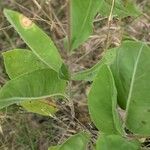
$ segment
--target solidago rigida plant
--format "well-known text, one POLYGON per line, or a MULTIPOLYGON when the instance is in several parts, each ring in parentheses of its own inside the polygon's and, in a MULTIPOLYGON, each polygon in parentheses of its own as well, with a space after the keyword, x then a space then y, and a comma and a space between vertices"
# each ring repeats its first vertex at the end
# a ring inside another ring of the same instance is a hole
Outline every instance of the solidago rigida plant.
MULTIPOLYGON (((53 106, 48 104, 46 98, 51 97, 66 99, 68 99, 68 95, 66 91, 68 83, 73 80, 93 81, 88 97, 88 106, 90 115, 93 122, 101 134, 93 146, 93 150, 137 150, 142 149, 140 142, 140 138, 146 138, 150 136, 150 63, 150 47, 143 42, 130 40, 122 41, 120 46, 115 48, 109 49, 104 52, 103 57, 98 63, 91 68, 83 71, 70 74, 69 67, 65 64, 52 40, 36 25, 28 18, 16 11, 5 9, 4 13, 7 19, 19 34, 26 44, 29 46, 30 50, 24 49, 14 49, 3 53, 4 62, 7 73, 10 79, 0 90, 0 109, 16 103, 22 106, 28 111, 48 116, 53 114, 58 110, 53 106), (118 107, 124 110, 125 114, 125 118, 121 118, 118 112, 118 107)), ((71 54, 92 34, 92 23, 95 15, 99 13, 103 16, 116 16, 120 18, 128 16, 138 17, 141 13, 133 0, 128 0, 124 1, 120 0, 69 0, 70 17, 69 20, 70 30, 67 36, 68 53, 71 54)), ((49 150, 88 150, 87 146, 91 136, 84 132, 80 132, 72 137, 62 144, 49 148, 49 150)))

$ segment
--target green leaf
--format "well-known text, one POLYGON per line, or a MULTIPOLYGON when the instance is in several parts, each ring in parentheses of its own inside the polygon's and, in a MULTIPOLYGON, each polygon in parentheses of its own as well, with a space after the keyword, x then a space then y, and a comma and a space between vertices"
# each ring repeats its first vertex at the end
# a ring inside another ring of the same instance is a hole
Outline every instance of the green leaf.
POLYGON ((92 25, 94 17, 98 11, 99 5, 100 7, 101 1, 99 0, 80 0, 71 0, 70 3, 71 10, 70 13, 70 34, 69 49, 72 51, 77 48, 82 43, 91 35, 92 31, 92 25))
POLYGON ((115 81, 118 93, 118 102, 121 108, 125 109, 128 96, 131 79, 135 62, 136 59, 138 55, 138 53, 142 45, 143 44, 138 42, 132 41, 126 41, 122 43, 120 47, 116 48, 117 52, 115 61, 114 62, 111 66, 111 68, 115 81))
POLYGON ((78 150, 76 149, 81 150, 85 150, 87 149, 87 145, 89 140, 89 135, 83 132, 81 132, 77 134, 72 136, 73 137, 71 137, 65 142, 61 145, 53 146, 48 148, 50 149, 47 150, 78 150))
POLYGON ((94 123, 98 129, 104 133, 109 134, 123 134, 123 132, 121 128, 121 122, 118 115, 117 110, 117 92, 115 86, 113 77, 109 67, 107 65, 103 65, 99 70, 99 71, 92 85, 90 92, 88 96, 88 105, 91 118, 94 123))
POLYGON ((116 60, 112 66, 112 69, 118 92, 118 101, 121 107, 126 108, 126 122, 127 128, 133 132, 134 133, 139 134, 144 136, 149 135, 150 135, 150 117, 149 119, 150 111, 150 104, 149 100, 150 94, 150 87, 149 83, 150 77, 150 68, 149 70, 150 62, 150 47, 149 47, 145 44, 141 42, 129 41, 125 41, 118 49, 116 60))
MULTIPOLYGON (((136 60, 138 55, 139 50, 140 50, 143 43, 132 41, 126 41, 122 43, 120 47, 116 48, 117 52, 115 61, 114 62, 111 66, 111 68, 115 81, 118 93, 118 102, 121 108, 125 109, 128 96, 129 92, 130 85, 132 76, 135 63, 136 60)), ((145 47, 144 45, 143 49, 145 47)))
POLYGON ((21 106, 27 110, 29 112, 35 113, 46 116, 52 116, 58 111, 57 107, 53 106, 55 105, 51 103, 47 100, 39 100, 37 101, 25 101, 21 103, 21 106))
MULTIPOLYGON (((115 4, 113 10, 113 15, 116 16, 123 17, 132 16, 136 17, 140 15, 141 13, 134 0, 124 0, 126 1, 120 0, 115 0, 115 4)), ((103 0, 102 5, 100 7, 99 11, 102 16, 109 16, 110 14, 111 9, 112 5, 112 0, 103 0)))
POLYGON ((138 142, 134 141, 129 141, 120 136, 116 135, 110 135, 106 136, 102 135, 104 136, 98 138, 96 145, 96 150, 111 150, 109 149, 114 150, 140 150, 140 144, 138 142))
MULTIPOLYGON (((34 55, 32 51, 27 50, 23 49, 17 49, 9 51, 3 53, 4 61, 5 66, 7 74, 8 74, 11 79, 15 78, 21 75, 30 73, 34 71, 46 68, 48 68, 48 66, 46 65, 37 58, 36 55, 34 55)), ((54 114, 57 110, 55 107, 51 106, 47 100, 39 100, 35 101, 25 101, 20 103, 21 106, 29 112, 37 113, 46 116, 50 116, 54 115, 54 114)))
POLYGON ((150 63, 150 58, 149 60, 150 54, 150 47, 147 46, 143 43, 141 47, 138 51, 138 54, 136 60, 135 58, 135 62, 132 73, 131 80, 128 97, 127 101, 126 116, 126 124, 129 129, 133 132, 137 134, 148 136, 150 135, 150 100, 149 102, 150 94, 150 83, 149 85, 150 77, 150 67, 149 69, 150 63))
POLYGON ((12 79, 23 74, 26 74, 36 70, 47 68, 49 67, 46 65, 37 58, 36 55, 32 54, 34 53, 28 50, 22 49, 13 49, 15 50, 8 51, 3 53, 4 62, 7 74, 8 74, 11 79, 12 79))
POLYGON ((43 70, 39 70, 26 74, 25 74, 9 81, 1 88, 0 93, 0 109, 4 107, 8 106, 15 103, 22 102, 28 100, 35 100, 44 99, 51 96, 57 96, 55 95, 65 96, 65 93, 66 81, 60 79, 55 71, 48 69, 41 69, 43 70))
POLYGON ((71 137, 64 143, 60 146, 59 150, 78 150, 76 149, 81 150, 86 150, 87 149, 87 145, 89 140, 89 137, 86 133, 82 132, 80 133, 79 133, 71 137))
POLYGON ((101 67, 105 64, 109 65, 112 64, 116 56, 116 49, 114 48, 112 49, 110 49, 106 51, 103 55, 102 59, 92 67, 92 68, 81 71, 76 73, 72 75, 72 80, 80 80, 89 81, 93 81, 98 72, 100 67, 101 67))
POLYGON ((57 72, 59 72, 59 68, 60 69, 62 64, 62 60, 60 55, 56 47, 50 38, 37 26, 30 20, 26 17, 19 13, 18 12, 6 9, 5 8, 4 13, 8 20, 19 34, 26 43, 32 50, 37 57, 48 66, 53 69, 57 72))
POLYGON ((95 64, 92 68, 77 72, 72 75, 72 80, 81 81, 79 80, 89 81, 93 81, 99 69, 103 64, 103 60, 101 60, 96 64, 95 64))

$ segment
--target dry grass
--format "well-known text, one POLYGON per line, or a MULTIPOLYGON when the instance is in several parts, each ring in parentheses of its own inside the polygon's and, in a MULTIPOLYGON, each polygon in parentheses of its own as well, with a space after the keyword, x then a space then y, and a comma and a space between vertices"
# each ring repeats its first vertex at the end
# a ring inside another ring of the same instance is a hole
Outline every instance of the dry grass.
MULTIPOLYGON (((87 108, 86 97, 89 87, 90 83, 76 82, 72 82, 73 90, 72 88, 73 98, 72 100, 74 105, 75 116, 70 115, 71 110, 70 103, 59 102, 58 105, 61 109, 56 116, 56 118, 43 117, 38 115, 28 113, 23 110, 19 107, 15 105, 4 111, 0 113, 0 150, 47 150, 48 146, 57 144, 63 142, 67 138, 73 134, 81 130, 85 130, 89 132, 93 137, 93 142, 95 142, 97 131, 90 121, 87 108)), ((122 20, 121 21, 115 18, 111 22, 110 26, 108 26, 108 18, 103 18, 99 15, 95 18, 94 25, 94 34, 90 37, 88 41, 81 46, 78 51, 69 58, 71 61, 69 64, 73 71, 81 70, 90 67, 94 64, 101 58, 101 54, 106 47, 106 43, 108 44, 107 47, 112 47, 116 46, 120 44, 121 40, 125 38, 124 35, 126 35, 136 40, 141 40, 150 43, 150 5, 149 0, 139 0, 138 3, 143 10, 144 14, 140 17, 135 19, 129 17, 122 20), (108 35, 108 30, 109 32, 109 38, 108 35)), ((4 17, 2 12, 3 8, 10 8, 19 11, 28 16, 32 19, 52 38, 59 49, 63 57, 66 58, 66 53, 65 49, 63 45, 63 39, 65 38, 67 31, 67 19, 66 14, 67 0, 0 0, 0 52, 11 49, 16 47, 21 48, 27 48, 27 47, 12 27, 8 23, 4 17)), ((0 55, 0 84, 3 85, 8 78, 3 67, 3 62, 0 55)))

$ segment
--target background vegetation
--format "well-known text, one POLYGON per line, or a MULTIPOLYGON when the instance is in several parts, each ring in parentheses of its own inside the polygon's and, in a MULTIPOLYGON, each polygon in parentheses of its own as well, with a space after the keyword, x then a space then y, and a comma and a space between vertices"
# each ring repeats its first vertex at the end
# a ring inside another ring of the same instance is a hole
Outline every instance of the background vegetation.
MULTIPOLYGON (((95 127, 91 124, 88 113, 87 108, 86 96, 89 90, 90 83, 72 82, 73 86, 75 117, 75 119, 71 113, 70 103, 58 102, 60 103, 54 104, 60 109, 55 118, 45 117, 27 112, 21 108, 15 105, 11 106, 8 110, 6 109, 0 112, 0 150, 46 150, 51 145, 56 145, 57 143, 61 143, 67 138, 80 130, 84 129, 93 133, 93 143, 95 140, 98 132, 95 127)), ((99 13, 94 20, 94 32, 87 42, 82 45, 76 53, 69 58, 71 61, 67 62, 71 67, 72 71, 76 71, 90 67, 97 62, 97 60, 101 58, 101 54, 106 47, 107 42, 109 47, 113 47, 119 45, 121 40, 126 37, 121 33, 124 33, 132 38, 144 41, 150 44, 150 0, 138 0, 137 3, 144 13, 140 17, 136 18, 127 17, 121 20, 114 18, 109 27, 108 24, 108 18, 102 17, 99 13)), ((62 56, 67 59, 67 57, 63 43, 67 30, 67 0, 0 0, 0 53, 16 47, 21 48, 27 48, 27 47, 16 32, 6 20, 3 14, 3 8, 9 8, 19 11, 32 19, 50 36, 61 51, 62 56)), ((0 54, 0 85, 2 85, 6 82, 8 78, 3 67, 3 62, 0 54)), ((148 140, 143 144, 150 144, 148 140)))

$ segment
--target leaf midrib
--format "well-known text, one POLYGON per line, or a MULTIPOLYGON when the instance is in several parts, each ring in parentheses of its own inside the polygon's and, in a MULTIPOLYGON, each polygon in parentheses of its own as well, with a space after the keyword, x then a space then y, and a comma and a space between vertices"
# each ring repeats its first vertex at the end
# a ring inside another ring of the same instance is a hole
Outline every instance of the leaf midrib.
POLYGON ((17 99, 23 100, 28 99, 28 100, 31 99, 31 100, 44 99, 50 97, 61 96, 67 99, 68 99, 67 95, 64 93, 65 94, 61 93, 54 93, 56 94, 51 94, 43 96, 35 97, 19 97, 5 98, 1 99, 0 102, 4 100, 6 101, 4 102, 9 102, 13 100, 17 100, 18 101, 17 99))

